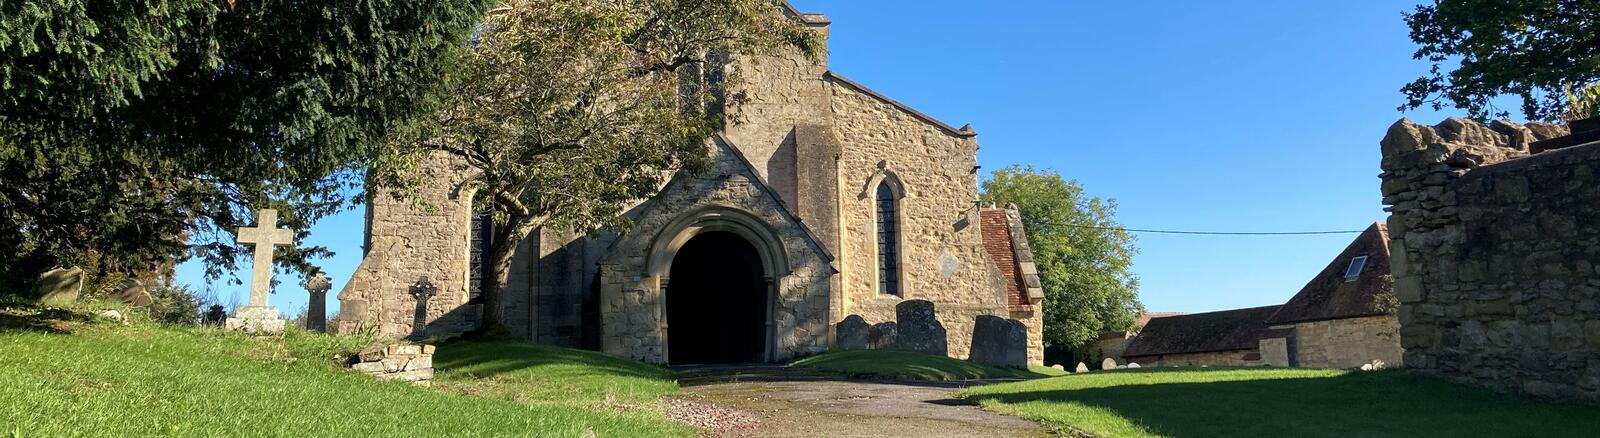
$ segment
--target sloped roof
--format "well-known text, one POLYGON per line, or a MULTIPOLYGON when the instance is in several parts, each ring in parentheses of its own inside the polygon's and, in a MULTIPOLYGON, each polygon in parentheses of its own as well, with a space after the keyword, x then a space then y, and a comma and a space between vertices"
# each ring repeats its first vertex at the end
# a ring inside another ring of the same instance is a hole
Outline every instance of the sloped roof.
POLYGON ((1314 277, 1275 314, 1269 319, 1269 323, 1279 324, 1384 315, 1386 311, 1377 306, 1377 296, 1389 287, 1385 276, 1390 275, 1388 238, 1386 224, 1380 222, 1370 226, 1353 240, 1345 249, 1314 277), (1363 256, 1367 257, 1363 268, 1353 280, 1347 281, 1346 274, 1354 259, 1363 256))
POLYGON ((1004 209, 996 208, 980 208, 982 238, 986 251, 1003 274, 1007 295, 1007 305, 1014 307, 1031 305, 1024 291, 1026 287, 1021 278, 1011 239, 1009 222, 1004 209))
POLYGON ((1152 318, 1140 333, 1130 340, 1124 353, 1124 358, 1173 354, 1231 351, 1254 349, 1258 348, 1258 342, 1268 330, 1267 318, 1277 312, 1281 306, 1261 307, 1152 318))

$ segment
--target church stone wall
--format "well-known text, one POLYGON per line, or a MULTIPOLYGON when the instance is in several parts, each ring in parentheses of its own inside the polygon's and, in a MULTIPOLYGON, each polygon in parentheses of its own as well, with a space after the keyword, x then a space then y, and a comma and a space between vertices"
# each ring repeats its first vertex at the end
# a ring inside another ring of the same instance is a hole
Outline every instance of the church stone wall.
POLYGON ((734 92, 744 98, 730 108, 730 122, 724 136, 739 148, 758 173, 791 207, 795 207, 800 185, 800 174, 796 132, 797 127, 829 125, 829 93, 823 78, 828 70, 828 55, 826 47, 828 24, 826 20, 800 18, 822 38, 821 50, 814 56, 807 57, 797 49, 789 48, 777 55, 734 59, 732 69, 743 85, 734 92))
POLYGON ((1564 135, 1564 128, 1541 125, 1522 126, 1501 122, 1486 126, 1467 120, 1450 119, 1437 126, 1422 126, 1403 120, 1392 126, 1382 144, 1384 202, 1393 206, 1389 224, 1393 267, 1406 366, 1412 369, 1500 389, 1537 395, 1600 398, 1600 202, 1600 143, 1528 155, 1529 142, 1564 135))
POLYGON ((895 320, 895 305, 903 299, 923 299, 935 303, 938 320, 947 328, 950 356, 964 359, 969 352, 974 319, 980 315, 1009 316, 1003 279, 982 244, 977 208, 976 140, 968 133, 951 131, 855 85, 830 75, 834 132, 840 143, 840 247, 838 256, 843 270, 843 315, 859 314, 871 324, 895 320), (899 202, 901 251, 902 297, 878 295, 877 286, 874 181, 886 175, 896 178, 905 191, 899 202))
MULTIPOLYGON (((348 334, 370 329, 383 338, 415 336, 448 336, 475 329, 479 318, 478 307, 467 304, 472 190, 466 186, 470 173, 467 168, 445 156, 438 155, 424 161, 421 167, 435 183, 419 188, 413 199, 397 199, 381 188, 375 189, 368 202, 366 254, 350 280, 337 296, 341 303, 338 332, 348 334), (425 278, 437 288, 437 294, 423 302, 420 322, 418 301, 410 292, 412 285, 425 278)), ((508 328, 514 333, 526 333, 526 318, 518 317, 529 311, 526 289, 526 270, 513 268, 506 299, 508 328)), ((527 263, 526 251, 521 251, 514 261, 514 266, 527 263)))
POLYGON ((797 356, 825 352, 828 347, 830 284, 834 270, 824 251, 767 191, 764 185, 733 151, 725 147, 712 146, 712 169, 704 175, 680 175, 645 206, 628 234, 620 238, 600 262, 603 351, 657 364, 667 362, 665 306, 660 276, 652 272, 651 260, 661 239, 673 240, 681 230, 674 227, 687 216, 714 209, 752 217, 777 238, 777 242, 750 242, 759 249, 770 243, 777 243, 788 264, 775 276, 776 302, 771 320, 775 341, 772 360, 783 361, 797 356))

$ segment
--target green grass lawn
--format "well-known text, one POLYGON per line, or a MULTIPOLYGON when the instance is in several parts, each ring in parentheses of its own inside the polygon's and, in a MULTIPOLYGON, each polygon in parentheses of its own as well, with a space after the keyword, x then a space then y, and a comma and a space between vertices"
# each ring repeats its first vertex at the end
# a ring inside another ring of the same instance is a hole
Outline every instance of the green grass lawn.
POLYGON ((1600 432, 1600 406, 1584 403, 1552 403, 1506 395, 1395 370, 1372 372, 1296 369, 1155 369, 1110 371, 971 388, 963 396, 989 410, 1026 417, 1073 434, 1113 437, 1172 437, 1337 437, 1594 436, 1600 432))
POLYGON ((13 307, 0 309, 0 436, 582 436, 589 430, 600 436, 693 436, 695 429, 666 420, 653 398, 678 389, 662 369, 608 356, 508 341, 446 343, 436 353, 437 390, 395 382, 378 382, 368 376, 342 369, 332 362, 336 352, 357 350, 366 340, 293 331, 281 337, 257 338, 214 330, 163 327, 145 323, 122 325, 96 321, 72 312, 13 307))
POLYGON ((888 350, 857 350, 827 353, 803 358, 791 362, 791 366, 823 373, 841 375, 849 377, 924 380, 990 379, 997 378, 1031 378, 1063 375, 1063 371, 1045 367, 1031 367, 1027 370, 992 367, 958 359, 912 352, 888 350))

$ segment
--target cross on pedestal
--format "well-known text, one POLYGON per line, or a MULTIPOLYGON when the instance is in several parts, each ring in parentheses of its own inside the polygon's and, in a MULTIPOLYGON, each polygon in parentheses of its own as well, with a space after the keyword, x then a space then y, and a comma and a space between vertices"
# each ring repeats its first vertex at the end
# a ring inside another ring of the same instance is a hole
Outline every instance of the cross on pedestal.
POLYGON ((293 245, 295 234, 294 230, 276 228, 278 213, 276 209, 262 209, 257 212, 257 226, 253 228, 238 228, 237 233, 237 243, 254 245, 253 269, 250 287, 249 305, 255 307, 264 307, 268 305, 275 247, 281 245, 293 245))
POLYGON ((228 329, 257 333, 275 333, 282 332, 285 322, 275 309, 268 304, 273 266, 273 257, 276 246, 293 244, 295 234, 293 230, 277 228, 278 211, 272 209, 260 209, 257 214, 257 226, 253 228, 238 228, 237 233, 237 242, 243 244, 252 244, 254 255, 248 305, 238 307, 233 318, 228 318, 225 324, 228 329))

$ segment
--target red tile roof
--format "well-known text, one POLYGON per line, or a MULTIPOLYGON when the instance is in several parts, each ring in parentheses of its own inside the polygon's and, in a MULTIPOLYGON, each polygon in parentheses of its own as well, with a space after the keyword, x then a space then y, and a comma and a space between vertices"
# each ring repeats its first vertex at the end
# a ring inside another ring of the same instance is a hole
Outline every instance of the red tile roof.
POLYGON ((980 208, 982 239, 988 254, 1004 276, 1008 305, 1014 308, 1031 305, 1024 291, 1026 287, 1019 273, 1019 266, 1016 259, 1016 252, 1011 239, 1011 231, 1006 209, 1001 208, 980 208))

